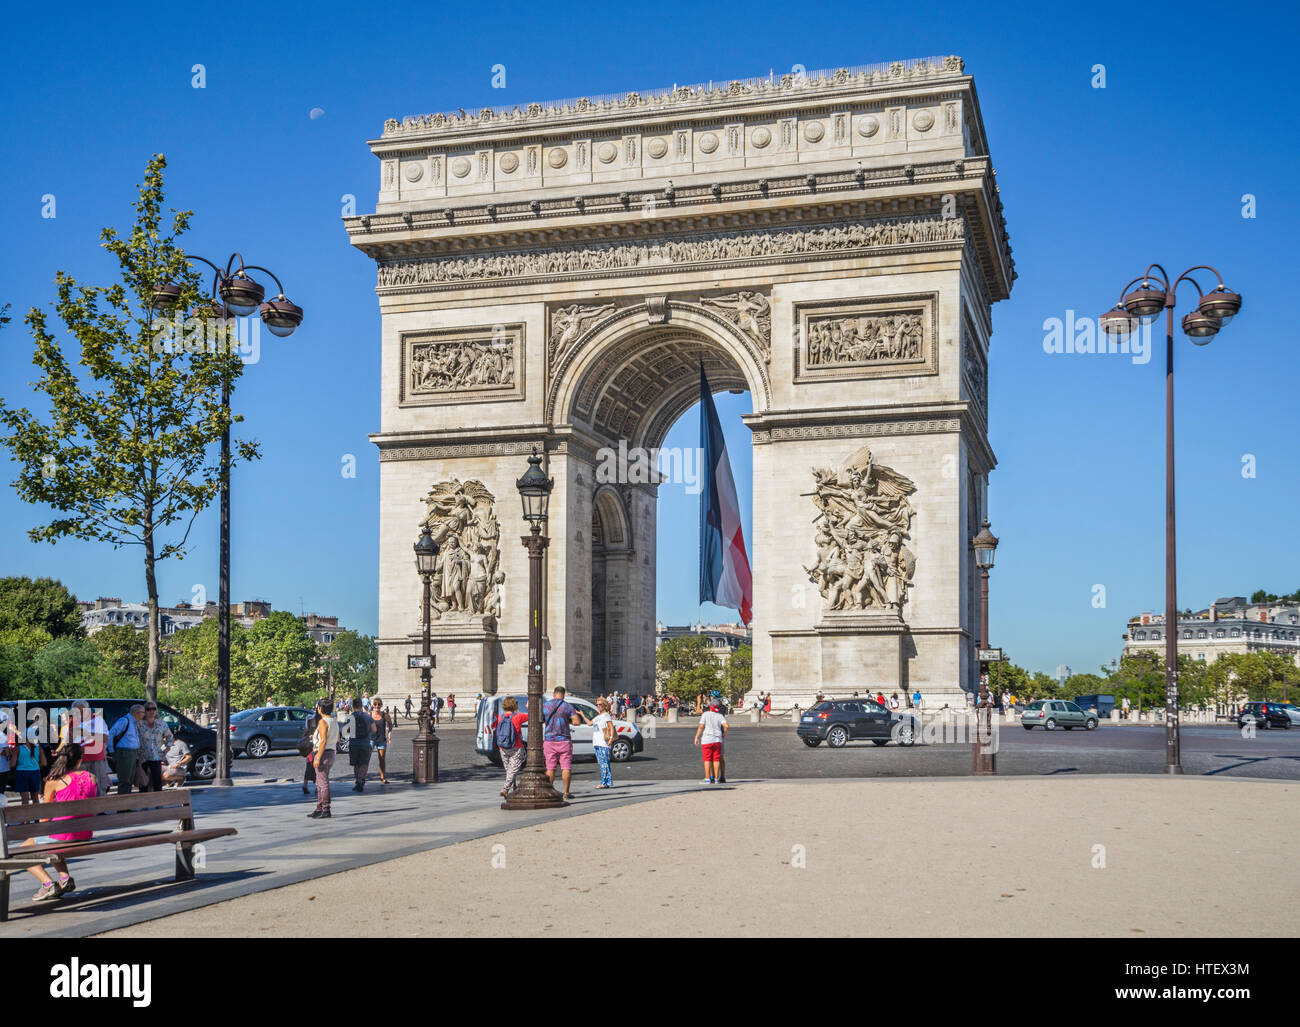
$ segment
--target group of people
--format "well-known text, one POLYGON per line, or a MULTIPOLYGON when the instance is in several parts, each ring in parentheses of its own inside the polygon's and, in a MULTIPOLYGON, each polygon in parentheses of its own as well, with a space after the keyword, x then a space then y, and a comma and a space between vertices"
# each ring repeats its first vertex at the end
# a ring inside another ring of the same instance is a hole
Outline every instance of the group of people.
MULTIPOLYGON (((449 693, 445 700, 433 692, 430 696, 430 712, 434 725, 440 724, 444 709, 449 722, 454 722, 456 707, 456 698, 454 693, 449 693)), ((413 711, 419 708, 409 693, 404 702, 404 718, 409 720, 414 718, 413 711)), ((481 693, 476 699, 475 707, 481 697, 481 693)))
MULTIPOLYGON (((553 784, 557 771, 560 775, 564 800, 572 799, 572 761, 573 755, 572 728, 584 724, 591 725, 593 746, 600 774, 600 781, 595 787, 602 790, 613 787, 611 751, 617 732, 611 699, 601 696, 596 698, 597 715, 591 719, 579 708, 566 701, 566 688, 557 685, 552 696, 542 705, 543 737, 542 746, 548 780, 553 784)), ((507 798, 517 791, 521 772, 527 759, 523 732, 528 720, 528 711, 519 711, 516 698, 508 695, 502 702, 502 710, 493 724, 494 735, 505 772, 505 782, 500 794, 507 798)))
POLYGON ((306 759, 302 786, 303 794, 310 794, 310 784, 315 784, 317 802, 309 816, 312 820, 332 817, 330 776, 345 723, 349 741, 348 756, 354 779, 353 791, 364 791, 372 755, 377 755, 381 784, 387 784, 386 752, 394 727, 393 719, 384 707, 383 700, 377 697, 367 702, 356 696, 336 715, 334 702, 327 697, 319 700, 300 743, 300 752, 306 759))

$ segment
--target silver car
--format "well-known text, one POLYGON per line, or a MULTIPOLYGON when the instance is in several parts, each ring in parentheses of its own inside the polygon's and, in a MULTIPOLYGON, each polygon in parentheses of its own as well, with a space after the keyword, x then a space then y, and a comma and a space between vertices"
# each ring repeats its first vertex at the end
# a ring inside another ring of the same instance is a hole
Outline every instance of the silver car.
POLYGON ((309 709, 296 707, 263 707, 232 714, 230 722, 230 742, 232 757, 243 751, 252 759, 263 758, 275 750, 296 750, 300 739, 307 726, 307 721, 313 712, 309 709))

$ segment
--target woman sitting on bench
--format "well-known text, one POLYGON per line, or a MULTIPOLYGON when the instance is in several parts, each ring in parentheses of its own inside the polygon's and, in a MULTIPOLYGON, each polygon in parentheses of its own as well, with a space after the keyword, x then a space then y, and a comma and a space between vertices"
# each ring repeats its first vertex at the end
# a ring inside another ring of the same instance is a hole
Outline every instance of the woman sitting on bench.
MULTIPOLYGON (((56 755, 44 786, 43 803, 55 803, 92 798, 97 795, 97 787, 93 774, 79 769, 82 758, 82 746, 70 741, 56 755)), ((68 872, 67 864, 61 856, 51 855, 48 861, 58 873, 58 881, 53 880, 41 865, 27 869, 41 881, 41 888, 32 900, 38 902, 54 900, 74 890, 75 882, 68 872)), ((84 831, 50 834, 52 841, 77 841, 91 838, 93 831, 84 831)), ((53 821, 75 819, 75 817, 51 817, 53 821)), ((23 845, 36 845, 38 840, 34 838, 26 841, 23 845)))

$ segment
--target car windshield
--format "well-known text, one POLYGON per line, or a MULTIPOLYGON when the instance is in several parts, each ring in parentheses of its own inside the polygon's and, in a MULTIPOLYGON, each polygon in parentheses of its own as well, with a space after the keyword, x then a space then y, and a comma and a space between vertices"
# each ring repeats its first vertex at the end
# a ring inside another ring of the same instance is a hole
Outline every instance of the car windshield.
POLYGON ((812 707, 810 712, 825 712, 833 709, 833 704, 828 701, 823 701, 816 704, 812 707))
POLYGON ((1029 703, 1026 709, 1032 710, 1041 709, 1044 705, 1044 701, 1039 700, 1029 703))
POLYGON ((246 719, 262 712, 260 709, 254 709, 252 710, 248 710, 240 711, 231 715, 231 721, 236 721, 246 719))

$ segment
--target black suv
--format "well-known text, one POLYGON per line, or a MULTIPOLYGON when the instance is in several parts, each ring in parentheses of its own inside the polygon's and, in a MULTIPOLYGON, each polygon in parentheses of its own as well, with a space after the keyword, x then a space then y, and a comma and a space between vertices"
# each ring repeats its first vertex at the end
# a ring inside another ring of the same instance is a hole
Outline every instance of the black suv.
POLYGON ((802 715, 796 733, 808 747, 816 747, 824 740, 832 748, 844 747, 850 740, 869 740, 882 747, 892 739, 905 746, 914 745, 919 725, 912 713, 894 713, 870 698, 853 699, 823 700, 802 715))
MULTIPOLYGON (((157 705, 159 715, 167 724, 175 737, 185 742, 191 750, 190 779, 210 781, 216 774, 216 731, 200 726, 160 701, 157 705)), ((23 700, 0 702, 20 730, 33 725, 41 729, 41 742, 49 754, 58 743, 59 733, 71 706, 70 700, 23 700)), ((102 718, 109 729, 136 704, 144 701, 129 699, 90 699, 85 700, 90 708, 102 718)), ((113 767, 113 757, 109 755, 109 767, 113 767)))
POLYGON ((1242 706, 1236 718, 1237 723, 1242 726, 1248 723, 1256 723, 1262 728, 1278 727, 1288 729, 1292 726, 1291 718, 1284 708, 1283 704, 1263 701, 1248 702, 1242 706))

